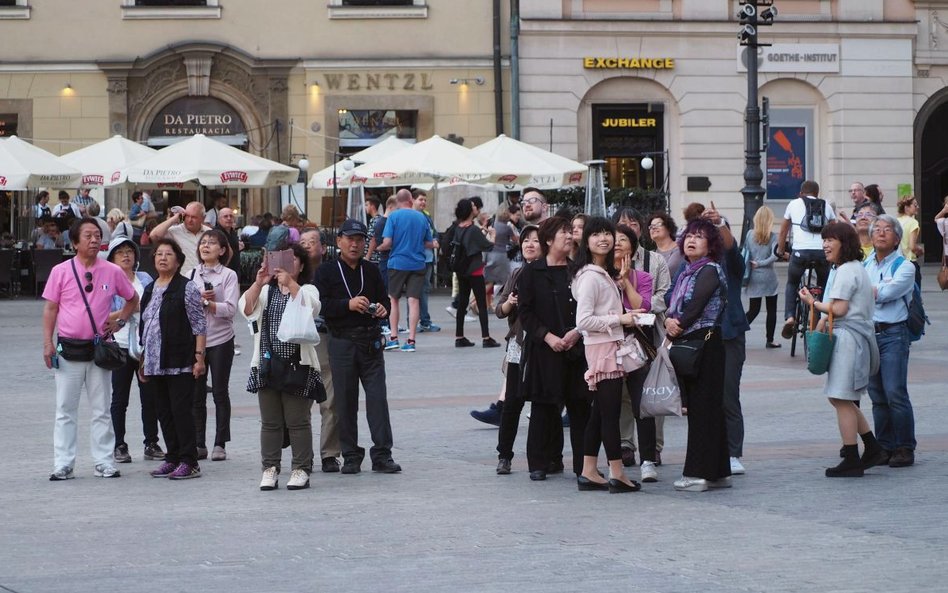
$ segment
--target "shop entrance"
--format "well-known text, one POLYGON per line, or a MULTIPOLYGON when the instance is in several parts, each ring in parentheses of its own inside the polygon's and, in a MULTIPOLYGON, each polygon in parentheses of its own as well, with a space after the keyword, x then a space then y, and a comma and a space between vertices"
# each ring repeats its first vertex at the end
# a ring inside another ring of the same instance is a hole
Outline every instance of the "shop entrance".
POLYGON ((592 106, 593 148, 593 158, 606 161, 604 169, 606 186, 612 189, 629 188, 653 189, 664 187, 665 162, 663 133, 664 105, 660 103, 618 104, 601 104, 592 106), (642 168, 642 161, 647 155, 654 163, 650 169, 642 168))
MULTIPOLYGON (((925 262, 938 261, 942 254, 942 237, 938 232, 933 220, 936 213, 941 209, 945 196, 948 196, 948 144, 943 140, 948 132, 948 95, 942 95, 938 104, 930 110, 923 109, 916 120, 916 160, 918 171, 916 196, 920 207, 917 217, 921 227, 921 240, 926 247, 925 262)), ((932 98, 930 104, 938 99, 932 98)))

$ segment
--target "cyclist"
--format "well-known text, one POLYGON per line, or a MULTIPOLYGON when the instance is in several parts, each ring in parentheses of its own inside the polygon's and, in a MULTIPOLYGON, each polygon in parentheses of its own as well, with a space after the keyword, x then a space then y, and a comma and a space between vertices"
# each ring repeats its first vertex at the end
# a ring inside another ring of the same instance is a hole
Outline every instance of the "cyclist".
POLYGON ((820 233, 823 227, 834 222, 836 217, 832 207, 824 200, 819 199, 819 185, 816 181, 808 180, 801 185, 799 196, 790 202, 786 208, 777 243, 777 256, 783 258, 786 252, 786 240, 792 227, 792 252, 790 256, 788 275, 785 291, 785 322, 781 334, 784 339, 791 339, 796 325, 795 313, 797 304, 799 283, 806 269, 811 267, 816 271, 818 286, 824 288, 830 270, 822 248, 822 239, 820 233), (819 203, 823 203, 823 209, 819 208, 819 203))

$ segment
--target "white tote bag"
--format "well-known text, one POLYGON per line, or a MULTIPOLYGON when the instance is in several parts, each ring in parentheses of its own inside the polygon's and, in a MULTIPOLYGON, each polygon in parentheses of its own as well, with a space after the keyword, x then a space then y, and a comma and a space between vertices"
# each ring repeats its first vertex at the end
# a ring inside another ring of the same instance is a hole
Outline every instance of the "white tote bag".
POLYGON ((281 342, 297 344, 311 344, 315 345, 320 343, 320 338, 315 321, 313 308, 303 302, 303 295, 298 295, 296 299, 291 298, 287 303, 283 313, 277 333, 277 337, 281 342))

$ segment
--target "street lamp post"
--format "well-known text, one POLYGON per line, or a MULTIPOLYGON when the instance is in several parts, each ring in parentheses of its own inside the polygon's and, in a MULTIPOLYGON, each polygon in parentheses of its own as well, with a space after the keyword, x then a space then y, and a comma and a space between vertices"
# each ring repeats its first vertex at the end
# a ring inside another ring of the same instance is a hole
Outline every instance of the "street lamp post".
POLYGON ((751 227, 754 214, 763 204, 763 200, 766 190, 762 187, 763 173, 761 166, 761 112, 758 102, 758 48, 769 44, 758 44, 758 26, 770 26, 778 13, 771 0, 741 0, 739 15, 741 26, 738 36, 741 45, 746 47, 745 51, 747 72, 747 103, 745 111, 745 158, 744 179, 745 185, 742 189, 744 208, 742 227, 742 247, 747 231, 751 227))

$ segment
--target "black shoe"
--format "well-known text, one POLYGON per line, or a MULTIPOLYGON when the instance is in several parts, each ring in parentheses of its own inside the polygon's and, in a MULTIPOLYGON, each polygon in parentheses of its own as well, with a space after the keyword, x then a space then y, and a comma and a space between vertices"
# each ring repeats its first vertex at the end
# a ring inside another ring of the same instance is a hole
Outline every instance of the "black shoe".
POLYGON ((200 447, 197 447, 197 460, 203 460, 207 459, 208 455, 208 449, 205 447, 198 446, 200 447))
POLYGON ((610 489, 609 484, 606 482, 601 483, 590 480, 582 475, 577 478, 577 486, 579 491, 606 491, 610 489))
POLYGON ((617 479, 610 479, 608 482, 608 489, 610 493, 632 493, 641 490, 641 486, 637 481, 630 480, 631 486, 617 479))
POLYGON ((483 338, 482 345, 483 348, 494 348, 499 347, 502 345, 491 337, 483 338))
POLYGON ((338 460, 334 457, 328 457, 322 459, 322 472, 327 473, 336 473, 340 471, 340 465, 338 460))
POLYGON ((876 444, 874 448, 867 448, 861 457, 860 461, 864 470, 879 465, 883 465, 888 463, 890 457, 882 447, 876 444))
POLYGON ((627 448, 622 448, 621 453, 622 463, 624 467, 632 467, 636 465, 635 452, 634 450, 627 448))
POLYGON ((542 481, 546 480, 547 476, 547 472, 543 470, 535 470, 530 472, 529 476, 531 481, 542 481))
POLYGON ((781 344, 770 341, 768 342, 767 342, 765 347, 768 349, 775 349, 780 348, 783 346, 781 344))
POLYGON ((361 472, 361 460, 349 459, 345 459, 341 471, 342 474, 357 474, 361 472))
POLYGON ((825 472, 826 477, 864 477, 864 469, 858 457, 854 458, 846 457, 835 467, 826 469, 825 472))
POLYGON ((546 471, 547 474, 560 474, 564 473, 564 465, 561 459, 558 461, 552 461, 550 462, 546 471))
POLYGON ((897 448, 892 454, 889 460, 888 465, 893 468, 907 467, 914 464, 914 451, 906 448, 897 448))
POLYGON ((143 455, 144 459, 149 460, 164 460, 165 456, 165 453, 162 449, 158 443, 153 443, 145 446, 143 455))
POLYGON ((401 472, 402 470, 401 466, 393 461, 392 459, 388 459, 380 462, 373 462, 372 467, 373 472, 392 474, 401 472))
POLYGON ((456 338, 455 343, 455 348, 469 347, 473 347, 474 343, 464 337, 460 338, 456 338))
POLYGON ((507 459, 500 459, 497 464, 496 473, 498 475, 509 475, 511 472, 511 460, 507 459))

